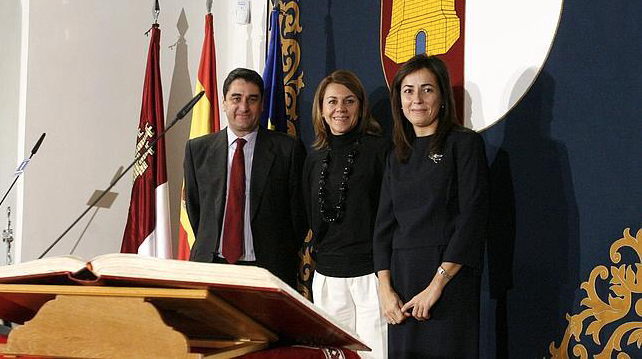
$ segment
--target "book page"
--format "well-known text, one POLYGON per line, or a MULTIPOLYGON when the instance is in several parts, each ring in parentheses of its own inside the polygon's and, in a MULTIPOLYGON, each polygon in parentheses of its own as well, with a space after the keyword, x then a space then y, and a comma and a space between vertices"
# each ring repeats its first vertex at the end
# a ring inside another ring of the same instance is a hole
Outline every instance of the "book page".
POLYGON ((55 273, 74 273, 86 267, 86 261, 79 257, 68 255, 66 256, 58 256, 45 258, 11 265, 1 266, 0 269, 0 282, 5 282, 10 281, 13 279, 35 276, 40 277, 55 273))
POLYGON ((276 289, 297 292, 265 269, 253 266, 244 266, 165 259, 143 256, 135 254, 114 253, 95 257, 91 262, 94 273, 99 276, 104 276, 128 278, 136 278, 197 283, 246 286, 262 288, 276 289))

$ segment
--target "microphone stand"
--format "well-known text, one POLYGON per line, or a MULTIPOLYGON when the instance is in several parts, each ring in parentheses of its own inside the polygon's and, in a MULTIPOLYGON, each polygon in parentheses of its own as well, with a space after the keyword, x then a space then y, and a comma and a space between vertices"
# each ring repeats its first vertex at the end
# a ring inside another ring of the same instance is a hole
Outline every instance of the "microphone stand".
POLYGON ((41 259, 79 222, 101 199, 102 199, 135 164, 143 155, 151 150, 160 139, 164 137, 165 133, 171 129, 177 122, 185 116, 200 99, 204 95, 205 91, 202 91, 198 94, 179 111, 170 125, 153 140, 149 145, 148 149, 139 153, 132 162, 119 176, 112 180, 111 184, 92 202, 70 226, 37 258, 41 259))
MULTIPOLYGON (((15 177, 12 183, 5 193, 2 199, 1 201, 0 199, 0 205, 2 204, 19 178, 21 174, 22 173, 18 173, 15 177)), ((31 159, 31 156, 30 157, 31 159)))
POLYGON ((8 189, 5 193, 3 197, 0 201, 0 205, 4 202, 8 195, 20 176, 24 171, 25 170, 28 163, 38 150, 44 139, 47 133, 43 133, 40 137, 36 144, 34 146, 28 159, 22 162, 16 171, 17 175, 15 176, 14 180, 8 189), (21 172, 17 170, 22 169, 21 172))

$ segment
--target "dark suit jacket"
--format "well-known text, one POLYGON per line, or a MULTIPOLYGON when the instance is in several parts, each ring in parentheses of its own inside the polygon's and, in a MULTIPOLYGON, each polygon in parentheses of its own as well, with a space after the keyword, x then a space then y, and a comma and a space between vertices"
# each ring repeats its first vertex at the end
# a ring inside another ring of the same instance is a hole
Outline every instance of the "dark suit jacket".
MULTIPOLYGON (((301 246, 307 229, 307 224, 301 191, 301 177, 302 167, 305 157, 305 150, 302 143, 284 134, 266 130, 259 126, 255 147, 251 172, 250 193, 250 204, 251 226, 254 248, 258 265, 267 269, 294 287, 298 265, 297 253, 301 246)), ((213 262, 219 243, 222 228, 226 197, 226 185, 228 150, 227 128, 216 133, 189 140, 186 145, 184 167, 187 212, 195 235, 195 241, 190 252, 190 261, 213 262)))

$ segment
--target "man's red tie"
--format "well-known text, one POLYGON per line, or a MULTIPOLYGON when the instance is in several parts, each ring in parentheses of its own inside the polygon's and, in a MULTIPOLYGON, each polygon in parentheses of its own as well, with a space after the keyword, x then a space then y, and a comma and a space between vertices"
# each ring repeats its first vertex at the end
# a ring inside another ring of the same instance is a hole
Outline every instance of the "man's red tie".
POLYGON ((246 142, 243 138, 238 138, 230 172, 230 177, 224 226, 222 254, 225 259, 230 263, 236 263, 243 253, 245 194, 245 165, 243 148, 246 142))

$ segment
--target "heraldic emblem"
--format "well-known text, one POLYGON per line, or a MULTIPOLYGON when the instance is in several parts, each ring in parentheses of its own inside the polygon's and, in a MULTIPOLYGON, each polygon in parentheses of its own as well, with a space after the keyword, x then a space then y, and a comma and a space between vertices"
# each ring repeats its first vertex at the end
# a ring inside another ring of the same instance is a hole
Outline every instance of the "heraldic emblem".
POLYGON ((438 55, 448 66, 458 108, 458 115, 461 120, 463 113, 463 81, 465 0, 381 0, 380 48, 382 68, 389 87, 399 66, 416 54, 438 55))

